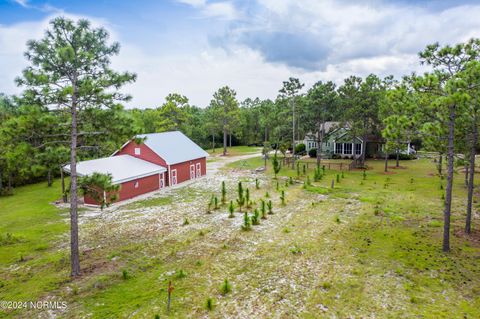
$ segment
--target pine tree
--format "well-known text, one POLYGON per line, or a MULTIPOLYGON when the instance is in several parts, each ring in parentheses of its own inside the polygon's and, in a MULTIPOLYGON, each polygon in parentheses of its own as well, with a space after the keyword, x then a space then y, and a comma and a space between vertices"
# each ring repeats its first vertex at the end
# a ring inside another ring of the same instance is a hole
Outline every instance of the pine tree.
POLYGON ((89 22, 85 20, 73 21, 59 16, 50 22, 51 27, 42 40, 32 40, 28 42, 28 49, 25 56, 32 64, 23 71, 23 77, 15 79, 18 85, 26 87, 25 95, 29 95, 42 104, 54 107, 59 106, 68 110, 70 115, 70 187, 71 275, 75 277, 80 275, 80 270, 78 236, 78 176, 77 171, 78 119, 85 110, 104 107, 115 108, 122 101, 129 100, 129 96, 119 93, 118 89, 124 84, 135 81, 136 75, 129 73, 118 73, 110 69, 110 58, 119 52, 119 43, 107 44, 108 34, 103 28, 92 29, 89 22))

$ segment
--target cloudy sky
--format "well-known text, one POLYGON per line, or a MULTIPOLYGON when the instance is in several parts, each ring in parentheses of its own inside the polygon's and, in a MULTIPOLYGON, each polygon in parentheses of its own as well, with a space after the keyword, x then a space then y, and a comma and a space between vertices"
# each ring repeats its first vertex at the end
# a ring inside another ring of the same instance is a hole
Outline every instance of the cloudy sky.
POLYGON ((398 76, 421 70, 416 54, 427 44, 438 41, 442 44, 454 44, 480 35, 480 1, 402 0, 391 1, 265 0, 146 0, 126 1, 104 0, 89 1, 75 0, 64 1, 0 0, 0 92, 17 95, 20 91, 12 82, 27 64, 23 56, 26 40, 41 37, 51 18, 61 15, 75 19, 88 18, 97 26, 102 26, 109 30, 112 39, 121 43, 121 54, 113 59, 114 69, 135 72, 138 76, 137 83, 124 88, 134 97, 127 107, 154 107, 160 105, 169 92, 185 94, 193 104, 203 107, 208 104, 214 91, 225 84, 235 89, 240 99, 248 97, 275 98, 283 81, 292 76, 299 77, 308 87, 319 80, 331 80, 341 85, 343 78, 353 74, 361 76, 373 73, 383 76, 391 74, 398 76))

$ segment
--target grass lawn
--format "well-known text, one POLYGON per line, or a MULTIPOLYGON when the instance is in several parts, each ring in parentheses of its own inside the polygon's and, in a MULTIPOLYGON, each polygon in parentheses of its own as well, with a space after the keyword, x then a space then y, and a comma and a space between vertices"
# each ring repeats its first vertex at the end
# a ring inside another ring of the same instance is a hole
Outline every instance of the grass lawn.
MULTIPOLYGON (((313 181, 313 164, 305 173, 282 167, 277 180, 273 179, 269 161, 266 174, 252 175, 250 170, 263 165, 263 160, 259 157, 227 164, 219 176, 189 187, 176 189, 164 196, 141 201, 109 210, 92 219, 81 219, 81 260, 84 276, 72 282, 68 277, 68 241, 66 215, 47 203, 57 198, 58 190, 46 188, 43 184, 19 188, 15 196, 0 199, 1 229, 2 239, 9 231, 15 240, 3 240, 0 249, 0 294, 4 300, 34 300, 46 297, 68 301, 68 310, 55 313, 57 317, 116 318, 120 317, 143 318, 208 318, 383 318, 480 318, 480 246, 477 235, 467 238, 461 235, 464 219, 466 194, 461 173, 455 176, 452 228, 452 251, 446 254, 441 251, 442 221, 442 194, 445 181, 436 176, 434 163, 426 159, 401 162, 402 169, 391 169, 389 174, 383 174, 383 161, 369 161, 365 179, 362 171, 346 171, 326 170, 322 180, 313 181), (229 218, 226 205, 207 215, 206 206, 212 194, 220 198, 220 182, 224 177, 227 184, 227 200, 235 200, 237 182, 241 179, 253 202, 250 212, 264 200, 273 202, 273 213, 250 231, 242 231, 243 214, 236 212, 234 218, 229 218), (174 286, 171 313, 166 312, 166 288, 170 280, 174 286), (225 278, 230 282, 231 292, 221 288, 225 278), (207 309, 206 303, 209 298, 213 301, 213 310, 207 309), (285 191, 285 204, 280 201, 281 191, 285 191), (255 189, 255 178, 259 179, 260 189, 255 189), (309 175, 312 185, 303 185, 309 175)), ((0 317, 18 316, 25 318, 36 317, 36 311, 0 312, 0 317)), ((474 219, 474 228, 478 228, 478 219, 474 219)))
MULTIPOLYGON (((227 156, 233 156, 244 155, 253 153, 257 153, 261 152, 261 147, 243 146, 234 146, 230 147, 227 147, 227 156)), ((214 151, 210 149, 206 151, 211 155, 209 156, 218 156, 223 154, 223 146, 219 145, 214 151)))

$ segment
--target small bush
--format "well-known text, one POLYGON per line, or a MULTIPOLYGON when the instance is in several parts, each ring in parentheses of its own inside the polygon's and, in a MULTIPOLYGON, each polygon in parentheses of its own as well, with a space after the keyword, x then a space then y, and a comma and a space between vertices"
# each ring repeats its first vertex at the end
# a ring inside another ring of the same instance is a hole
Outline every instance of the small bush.
POLYGON ((226 188, 225 181, 222 181, 221 192, 222 196, 221 199, 222 205, 225 205, 226 203, 226 196, 227 192, 226 188))
POLYGON ((231 292, 232 291, 232 287, 228 280, 229 279, 224 279, 224 281, 221 287, 221 289, 220 289, 222 294, 225 295, 231 292))
POLYGON ((266 205, 264 200, 262 198, 261 203, 260 210, 261 214, 261 218, 263 219, 267 219, 266 214, 266 205))
POLYGON ((267 202, 268 214, 272 215, 273 214, 272 205, 272 201, 270 200, 267 202))
POLYGON ((335 216, 335 222, 337 223, 341 223, 341 221, 339 217, 340 216, 335 216))
POLYGON ((280 198, 281 200, 282 205, 285 205, 285 192, 286 191, 282 190, 280 198))
POLYGON ((289 182, 290 183, 288 184, 293 185, 293 179, 290 175, 289 182))
POLYGON ((301 254, 303 253, 300 247, 296 244, 293 245, 295 246, 290 247, 290 251, 291 253, 296 255, 297 254, 301 254))
POLYGON ((314 158, 318 157, 317 156, 317 149, 315 148, 311 148, 308 152, 309 157, 314 158))
POLYGON ((326 290, 330 289, 332 287, 331 283, 327 282, 325 282, 322 284, 322 288, 326 290))
POLYGON ((241 229, 244 231, 248 231, 251 230, 251 220, 246 211, 244 214, 244 222, 242 226, 241 225, 241 229))
POLYGON ((256 178, 255 181, 255 185, 257 190, 260 189, 260 184, 258 178, 256 178))
POLYGON ((228 208, 229 212, 229 218, 232 218, 236 217, 234 215, 234 205, 232 200, 231 200, 228 208))
POLYGON ((270 196, 269 192, 267 191, 265 194, 265 198, 269 198, 270 196))
POLYGON ((305 144, 304 143, 300 143, 295 146, 295 153, 297 154, 305 152, 306 148, 305 144))
POLYGON ((123 271, 122 269, 122 277, 125 281, 126 280, 130 278, 128 271, 124 269, 123 271))
POLYGON ((188 219, 188 218, 185 217, 182 225, 185 225, 183 226, 188 225, 190 224, 190 223, 188 219))
POLYGON ((258 209, 255 209, 253 214, 251 218, 252 225, 259 225, 260 223, 259 219, 260 215, 258 211, 258 209))
POLYGON ((340 177, 338 173, 336 176, 336 182, 339 183, 340 183, 340 177))
POLYGON ((180 269, 176 274, 176 276, 174 276, 178 279, 181 279, 186 277, 187 276, 186 272, 182 269, 180 269))
POLYGON ((207 310, 212 311, 214 308, 214 301, 213 299, 209 297, 210 298, 207 298, 206 302, 206 306, 207 310))

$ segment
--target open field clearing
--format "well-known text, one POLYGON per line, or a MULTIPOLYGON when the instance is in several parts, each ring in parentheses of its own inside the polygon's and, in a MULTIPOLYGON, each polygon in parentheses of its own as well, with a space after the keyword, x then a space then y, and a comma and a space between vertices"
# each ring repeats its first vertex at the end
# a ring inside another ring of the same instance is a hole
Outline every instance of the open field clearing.
MULTIPOLYGON (((0 317, 40 318, 154 318, 157 313, 160 317, 186 318, 478 318, 480 314, 480 279, 478 231, 470 238, 452 236, 452 253, 442 254, 440 244, 442 219, 441 180, 435 174, 435 165, 429 160, 401 161, 402 169, 391 169, 392 173, 387 175, 382 172, 383 162, 370 161, 365 180, 362 171, 340 172, 327 170, 321 182, 313 182, 313 168, 307 170, 313 185, 304 187, 305 175, 297 176, 297 171, 283 168, 278 177, 278 191, 269 166, 266 173, 253 173, 251 168, 262 166, 262 158, 249 156, 223 158, 213 163, 207 176, 185 186, 166 190, 140 199, 112 206, 102 212, 91 208, 82 209, 80 215, 81 261, 83 276, 74 282, 69 278, 67 212, 51 204, 58 196, 58 181, 49 189, 40 184, 19 188, 16 195, 1 199, 0 294, 4 300, 62 300, 68 303, 67 309, 54 311, 20 310, 0 313, 0 317), (239 180, 249 191, 254 207, 259 207, 261 200, 272 200, 273 214, 269 214, 249 231, 242 231, 243 215, 237 211, 231 219, 226 205, 207 214, 207 205, 213 193, 220 199, 221 181, 226 181, 228 202, 235 199, 239 180), (166 313, 168 281, 173 283, 171 311, 166 313), (279 198, 283 189, 286 197, 284 206, 279 198), (212 311, 206 308, 208 298, 212 303, 212 311), (229 289, 222 287, 227 278, 229 289), (259 181, 259 190, 255 185, 255 178, 259 181)), ((462 177, 458 174, 455 186, 453 233, 461 234, 464 207, 462 177)))

